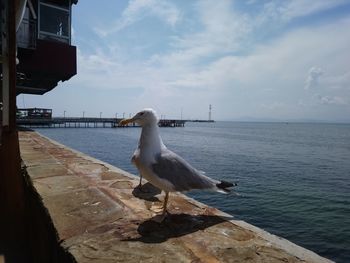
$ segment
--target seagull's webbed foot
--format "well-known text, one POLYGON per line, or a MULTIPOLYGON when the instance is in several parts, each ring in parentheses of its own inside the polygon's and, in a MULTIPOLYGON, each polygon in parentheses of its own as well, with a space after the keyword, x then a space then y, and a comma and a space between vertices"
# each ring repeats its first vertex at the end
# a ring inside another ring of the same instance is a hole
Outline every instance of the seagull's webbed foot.
POLYGON ((164 222, 164 221, 170 213, 167 211, 166 211, 161 214, 154 216, 151 220, 155 222, 160 223, 164 222))
POLYGON ((143 187, 142 189, 142 184, 141 183, 139 184, 134 188, 136 189, 140 191, 140 192, 144 192, 143 187))

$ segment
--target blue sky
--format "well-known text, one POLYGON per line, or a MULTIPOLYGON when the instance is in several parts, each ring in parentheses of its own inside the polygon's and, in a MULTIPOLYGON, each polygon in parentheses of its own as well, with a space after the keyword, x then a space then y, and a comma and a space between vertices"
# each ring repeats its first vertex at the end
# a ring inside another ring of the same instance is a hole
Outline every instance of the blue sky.
POLYGON ((144 0, 122 1, 102 0, 98 1, 82 0, 73 9, 73 43, 78 48, 78 74, 70 80, 62 83, 52 91, 42 96, 20 95, 17 100, 19 107, 53 107, 54 115, 61 116, 65 110, 67 116, 82 116, 83 110, 86 116, 98 116, 109 117, 133 114, 145 107, 151 107, 168 118, 180 118, 181 108, 184 118, 208 118, 208 104, 213 106, 213 118, 217 120, 305 120, 350 121, 350 0, 336 0, 246 1, 144 0))

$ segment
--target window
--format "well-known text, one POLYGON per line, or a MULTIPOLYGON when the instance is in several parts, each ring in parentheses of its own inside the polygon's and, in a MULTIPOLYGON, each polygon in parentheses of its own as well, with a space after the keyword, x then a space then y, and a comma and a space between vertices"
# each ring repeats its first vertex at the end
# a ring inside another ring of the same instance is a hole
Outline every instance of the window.
POLYGON ((45 39, 64 42, 70 44, 70 5, 69 1, 64 1, 60 2, 60 5, 56 4, 57 1, 51 0, 44 0, 40 2, 40 18, 39 27, 40 25, 39 34, 39 39, 45 39))

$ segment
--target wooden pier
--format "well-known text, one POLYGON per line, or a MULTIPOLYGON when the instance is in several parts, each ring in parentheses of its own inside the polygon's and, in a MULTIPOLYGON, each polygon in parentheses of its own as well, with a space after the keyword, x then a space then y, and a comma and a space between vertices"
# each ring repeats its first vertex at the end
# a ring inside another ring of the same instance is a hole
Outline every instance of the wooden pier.
POLYGON ((52 118, 21 118, 17 119, 17 125, 28 127, 51 128, 49 127, 56 128, 104 128, 109 127, 109 128, 117 126, 118 122, 122 119, 110 118, 94 118, 72 117, 54 117, 52 118))
MULTIPOLYGON (((17 118, 17 125, 26 127, 37 128, 106 128, 129 127, 139 127, 135 124, 131 124, 128 126, 117 126, 122 119, 123 118, 112 118, 74 117, 53 117, 51 118, 17 118)), ((184 127, 186 120, 164 119, 159 121, 159 127, 184 127)))
POLYGON ((173 119, 175 120, 167 119, 161 119, 158 124, 160 128, 161 127, 184 127, 186 120, 177 120, 173 119))

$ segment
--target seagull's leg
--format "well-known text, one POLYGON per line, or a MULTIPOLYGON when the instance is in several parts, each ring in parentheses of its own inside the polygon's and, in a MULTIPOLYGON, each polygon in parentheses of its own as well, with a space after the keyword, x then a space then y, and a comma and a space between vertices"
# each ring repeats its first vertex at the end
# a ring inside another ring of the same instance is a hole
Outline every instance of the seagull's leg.
POLYGON ((162 223, 166 217, 167 213, 167 204, 169 196, 169 192, 164 192, 166 193, 163 204, 163 210, 162 214, 160 214, 154 217, 152 220, 158 223, 162 223))
POLYGON ((142 188, 142 176, 140 173, 140 178, 139 185, 136 187, 140 189, 142 188))
POLYGON ((167 204, 169 196, 169 192, 164 192, 166 193, 163 205, 163 210, 162 215, 165 215, 167 211, 167 204))
POLYGON ((169 192, 165 192, 165 196, 164 200, 163 205, 161 208, 163 209, 162 214, 157 214, 154 218, 153 216, 152 221, 154 221, 158 223, 162 223, 166 217, 167 215, 167 205, 169 196, 169 192))
POLYGON ((134 188, 137 189, 141 192, 146 192, 148 191, 144 191, 142 188, 142 178, 143 178, 141 174, 140 175, 140 179, 139 184, 134 188))

